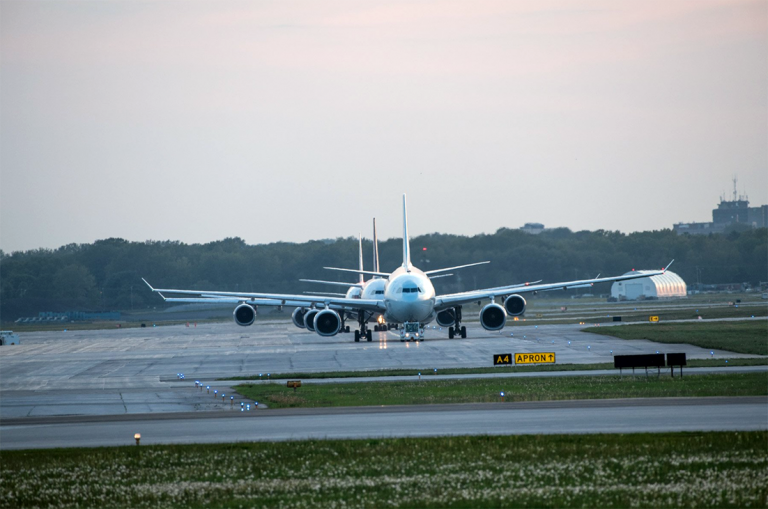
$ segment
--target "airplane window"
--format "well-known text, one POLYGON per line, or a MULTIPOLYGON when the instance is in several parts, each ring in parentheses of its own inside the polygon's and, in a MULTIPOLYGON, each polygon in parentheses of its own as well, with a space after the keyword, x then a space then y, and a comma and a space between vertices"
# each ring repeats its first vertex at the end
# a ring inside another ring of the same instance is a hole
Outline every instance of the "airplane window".
POLYGON ((383 295, 384 293, 384 291, 382 290, 379 290, 375 291, 375 294, 378 295, 383 295))

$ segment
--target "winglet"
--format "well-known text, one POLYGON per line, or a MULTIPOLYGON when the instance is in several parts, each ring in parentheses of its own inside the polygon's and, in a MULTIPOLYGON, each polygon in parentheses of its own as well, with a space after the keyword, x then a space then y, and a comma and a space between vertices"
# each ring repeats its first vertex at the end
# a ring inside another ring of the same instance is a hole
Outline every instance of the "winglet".
POLYGON ((666 267, 662 269, 662 272, 666 272, 670 266, 671 266, 674 261, 674 259, 672 259, 666 267))
POLYGON ((150 289, 151 291, 156 293, 165 301, 168 299, 161 293, 155 289, 150 285, 146 279, 142 278, 142 279, 145 283, 150 289))

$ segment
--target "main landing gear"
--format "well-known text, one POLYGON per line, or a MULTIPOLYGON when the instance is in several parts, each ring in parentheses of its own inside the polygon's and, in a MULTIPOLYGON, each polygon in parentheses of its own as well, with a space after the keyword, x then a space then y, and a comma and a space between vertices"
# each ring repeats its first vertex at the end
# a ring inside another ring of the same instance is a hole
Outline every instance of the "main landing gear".
POLYGON ((449 327, 448 331, 449 339, 454 339, 454 337, 458 335, 463 339, 466 339, 467 336, 466 327, 461 325, 460 324, 462 316, 462 310, 461 306, 457 306, 454 308, 455 312, 455 322, 453 326, 449 327))
POLYGON ((346 317, 344 314, 341 314, 341 320, 342 320, 340 329, 339 333, 349 333, 351 328, 347 325, 345 325, 346 317))
POLYGON ((359 342, 364 336, 368 342, 372 342, 372 331, 366 327, 366 318, 364 312, 361 311, 358 315, 358 320, 360 328, 359 330, 355 330, 354 335, 355 342, 359 342))

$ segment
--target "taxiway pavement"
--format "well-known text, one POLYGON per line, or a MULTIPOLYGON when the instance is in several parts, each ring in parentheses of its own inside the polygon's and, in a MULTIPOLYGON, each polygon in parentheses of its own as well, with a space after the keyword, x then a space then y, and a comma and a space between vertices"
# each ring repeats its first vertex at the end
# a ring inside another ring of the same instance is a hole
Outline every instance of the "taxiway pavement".
MULTIPOLYGON (((355 343, 349 333, 326 338, 296 328, 285 319, 259 322, 245 329, 232 323, 105 330, 25 333, 21 335, 21 345, 0 348, 0 419, 54 415, 95 415, 226 410, 230 404, 192 390, 195 379, 205 380, 270 373, 406 368, 425 371, 437 368, 491 366, 493 354, 504 353, 554 351, 559 363, 588 363, 611 362, 613 354, 668 352, 685 352, 689 358, 750 357, 719 350, 712 351, 688 345, 660 344, 642 340, 625 341, 605 336, 580 332, 581 325, 512 326, 501 333, 486 332, 476 324, 468 324, 469 338, 448 340, 445 331, 429 329, 426 341, 401 343, 394 332, 374 332, 374 341, 355 343), (185 373, 185 384, 176 382, 177 373, 185 373)), ((218 390, 230 393, 226 382, 216 382, 218 390)))

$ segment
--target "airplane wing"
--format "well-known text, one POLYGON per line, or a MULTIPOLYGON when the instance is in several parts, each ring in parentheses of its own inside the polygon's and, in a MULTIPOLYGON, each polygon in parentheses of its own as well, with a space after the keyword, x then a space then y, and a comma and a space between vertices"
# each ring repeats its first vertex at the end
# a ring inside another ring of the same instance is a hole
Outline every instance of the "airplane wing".
POLYGON ((478 290, 453 294, 449 294, 436 297, 435 310, 439 311, 451 307, 490 298, 504 296, 512 294, 517 294, 551 290, 580 288, 589 287, 597 283, 620 281, 653 276, 664 274, 674 260, 665 267, 659 271, 631 273, 619 276, 545 284, 529 284, 478 290))
POLYGON ((389 273, 370 271, 351 269, 331 267, 322 267, 328 270, 333 270, 358 274, 376 276, 384 278, 388 278, 391 274, 389 273))
POLYGON ((200 298, 215 302, 220 299, 235 299, 239 302, 245 302, 257 305, 275 305, 317 307, 325 307, 336 306, 346 309, 362 309, 368 311, 386 311, 383 300, 355 299, 321 295, 302 295, 238 292, 228 292, 206 291, 171 289, 157 289, 151 286, 146 280, 142 278, 152 291, 159 294, 166 300, 172 302, 201 302, 200 298), (191 297, 172 298, 175 300, 170 300, 162 294, 170 294, 187 295, 191 297))
POLYGON ((484 262, 479 262, 451 267, 425 271, 424 272, 427 276, 431 276, 432 274, 436 274, 453 270, 465 268, 480 265, 487 264, 491 261, 482 261, 484 262))
POLYGON ((330 281, 321 280, 303 279, 299 279, 299 281, 304 282, 318 283, 338 286, 342 286, 350 288, 353 287, 358 287, 362 289, 363 285, 359 283, 350 283, 330 281))

